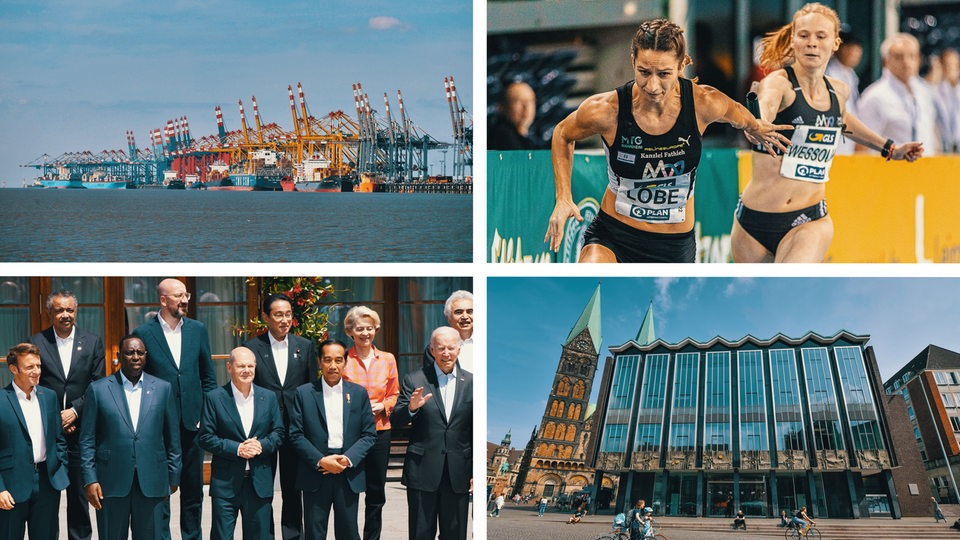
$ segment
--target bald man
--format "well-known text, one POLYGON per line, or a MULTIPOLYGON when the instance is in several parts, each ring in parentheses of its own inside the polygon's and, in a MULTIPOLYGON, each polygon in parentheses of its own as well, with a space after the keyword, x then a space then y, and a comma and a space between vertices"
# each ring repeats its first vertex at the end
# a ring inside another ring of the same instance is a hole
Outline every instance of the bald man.
POLYGON ((210 489, 212 515, 211 540, 233 539, 238 513, 242 516, 243 538, 272 538, 272 501, 274 493, 273 460, 285 433, 277 397, 274 392, 253 384, 257 367, 257 356, 247 347, 238 347, 232 350, 226 366, 231 381, 208 394, 205 401, 198 440, 201 447, 212 454, 210 489))
POLYGON ((507 85, 498 104, 498 114, 496 120, 488 127, 488 149, 495 150, 525 150, 546 148, 546 144, 531 138, 530 129, 534 121, 536 113, 536 96, 532 86, 519 80, 507 85))
POLYGON ((140 338, 148 351, 151 359, 143 370, 149 374, 168 382, 172 388, 171 396, 180 424, 180 439, 182 454, 182 471, 180 489, 180 529, 183 540, 200 540, 203 478, 203 452, 196 442, 203 404, 204 395, 217 389, 208 333, 205 325, 186 316, 191 295, 181 281, 174 279, 164 279, 157 287, 160 306, 158 314, 134 330, 133 334, 140 338))
POLYGON ((931 93, 919 80, 920 54, 919 41, 911 34, 899 33, 883 41, 880 51, 884 66, 881 78, 865 89, 858 104, 858 117, 868 128, 893 140, 899 146, 902 142, 917 141, 922 143, 925 156, 934 155, 941 148, 936 119, 936 110, 931 93))

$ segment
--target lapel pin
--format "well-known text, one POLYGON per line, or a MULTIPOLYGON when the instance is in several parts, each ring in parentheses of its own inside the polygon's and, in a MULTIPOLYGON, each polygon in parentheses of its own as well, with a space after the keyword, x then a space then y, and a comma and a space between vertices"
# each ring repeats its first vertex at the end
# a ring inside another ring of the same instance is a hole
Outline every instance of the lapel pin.
POLYGON ((82 350, 82 346, 78 345, 77 347, 77 351, 78 351, 82 350))
POLYGON ((348 393, 346 393, 345 396, 347 404, 350 404, 351 400, 350 398, 350 394, 348 393))

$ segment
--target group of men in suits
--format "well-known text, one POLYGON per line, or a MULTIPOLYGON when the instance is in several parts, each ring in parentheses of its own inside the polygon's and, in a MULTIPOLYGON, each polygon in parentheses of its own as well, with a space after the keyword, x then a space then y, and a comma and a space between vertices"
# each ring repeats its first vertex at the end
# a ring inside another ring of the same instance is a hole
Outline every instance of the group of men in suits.
MULTIPOLYGON (((282 499, 281 538, 325 538, 329 512, 333 508, 335 538, 359 540, 357 505, 365 484, 362 462, 377 436, 367 390, 342 378, 347 346, 335 339, 322 342, 317 353, 311 341, 290 333, 293 320, 290 300, 284 295, 267 295, 261 307, 268 331, 232 351, 226 367, 231 380, 221 388, 216 385, 206 326, 185 316, 190 296, 182 282, 167 278, 158 285, 160 311, 120 341, 118 372, 106 378, 102 339, 76 327, 77 297, 66 291, 56 291, 46 300, 52 326, 11 350, 7 362, 14 379, 0 400, 0 537, 21 538, 28 527, 32 538, 58 538, 59 490, 67 489, 68 539, 91 538, 88 504, 95 507, 100 538, 126 538, 130 526, 134 538, 169 538, 170 495, 180 490, 181 538, 201 538, 203 449, 212 453, 210 495, 213 512, 211 538, 232 538, 239 513, 245 538, 273 538, 273 479, 279 466, 282 499)), ((399 427, 411 425, 410 443, 404 462, 403 483, 407 488, 410 539, 435 539, 439 523, 441 540, 466 538, 468 494, 471 489, 472 375, 457 364, 461 341, 459 330, 442 326, 431 334, 428 363, 406 377, 390 422, 399 427)))

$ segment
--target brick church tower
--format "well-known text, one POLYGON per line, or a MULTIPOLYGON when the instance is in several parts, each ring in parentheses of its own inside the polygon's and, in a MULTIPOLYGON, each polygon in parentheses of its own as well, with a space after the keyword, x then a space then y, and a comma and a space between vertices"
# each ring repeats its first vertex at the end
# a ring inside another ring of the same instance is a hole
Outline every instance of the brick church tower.
POLYGON ((601 345, 600 288, 599 284, 564 342, 551 390, 539 429, 524 455, 515 490, 523 494, 533 493, 537 496, 555 497, 562 493, 575 494, 593 483, 593 469, 587 466, 587 450, 593 425, 592 409, 588 410, 590 395, 597 368, 601 345))

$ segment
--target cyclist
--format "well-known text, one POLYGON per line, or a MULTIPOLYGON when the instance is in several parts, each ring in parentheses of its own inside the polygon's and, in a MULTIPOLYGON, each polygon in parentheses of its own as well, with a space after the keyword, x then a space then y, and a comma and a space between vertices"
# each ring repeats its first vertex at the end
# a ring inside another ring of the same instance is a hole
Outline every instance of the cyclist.
POLYGON ((793 517, 792 521, 797 527, 800 532, 800 536, 801 538, 806 536, 810 528, 816 524, 806 513, 806 506, 802 506, 800 510, 793 517))
POLYGON ((643 511, 645 507, 645 499, 639 499, 636 503, 635 507, 630 510, 626 516, 630 529, 630 540, 638 540, 643 537, 640 534, 640 530, 644 520, 643 511))

